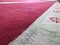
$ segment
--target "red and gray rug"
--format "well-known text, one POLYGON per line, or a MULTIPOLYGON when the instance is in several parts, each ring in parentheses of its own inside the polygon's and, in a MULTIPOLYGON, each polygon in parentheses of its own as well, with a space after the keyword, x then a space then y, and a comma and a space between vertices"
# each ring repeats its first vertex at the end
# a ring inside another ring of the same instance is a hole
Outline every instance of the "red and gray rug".
MULTIPOLYGON (((55 3, 53 2, 41 2, 37 3, 17 3, 3 4, 4 3, 0 4, 0 45, 7 45, 16 38, 24 32, 26 28, 27 29, 39 16, 40 16, 50 7, 55 3)), ((0 1, 4 1, 2 0, 0 0, 0 1)), ((9 0, 5 0, 7 1, 9 0)))

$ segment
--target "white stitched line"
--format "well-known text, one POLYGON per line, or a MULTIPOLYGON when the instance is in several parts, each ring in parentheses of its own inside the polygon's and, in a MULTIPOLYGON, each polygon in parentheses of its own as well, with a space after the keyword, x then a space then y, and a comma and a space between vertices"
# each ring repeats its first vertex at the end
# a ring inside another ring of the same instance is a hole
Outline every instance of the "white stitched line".
POLYGON ((45 1, 25 1, 27 2, 23 1, 25 2, 0 2, 0 4, 9 4, 20 3, 36 3, 43 2, 47 2, 45 1))

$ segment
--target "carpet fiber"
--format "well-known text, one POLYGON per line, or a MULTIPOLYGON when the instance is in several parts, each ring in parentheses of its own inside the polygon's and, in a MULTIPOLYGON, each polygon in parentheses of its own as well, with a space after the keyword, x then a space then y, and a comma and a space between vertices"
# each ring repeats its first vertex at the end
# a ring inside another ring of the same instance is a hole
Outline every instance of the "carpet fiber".
POLYGON ((42 3, 30 3, 26 4, 28 3, 24 3, 22 4, 23 3, 15 4, 0 4, 0 45, 7 45, 16 38, 19 36, 17 35, 21 35, 19 34, 23 33, 23 32, 27 27, 28 29, 28 26, 32 24, 40 15, 41 17, 41 13, 42 14, 55 2, 44 2, 42 3))

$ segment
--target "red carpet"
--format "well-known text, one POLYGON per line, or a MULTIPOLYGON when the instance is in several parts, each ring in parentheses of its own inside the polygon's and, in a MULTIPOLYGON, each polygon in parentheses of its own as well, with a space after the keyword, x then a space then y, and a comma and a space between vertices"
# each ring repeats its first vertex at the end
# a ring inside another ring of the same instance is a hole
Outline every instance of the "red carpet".
POLYGON ((0 4, 0 45, 6 45, 10 44, 8 43, 12 41, 26 29, 29 25, 33 22, 40 16, 42 15, 40 14, 42 14, 55 2, 45 2, 43 3, 36 3, 22 4, 0 4))

